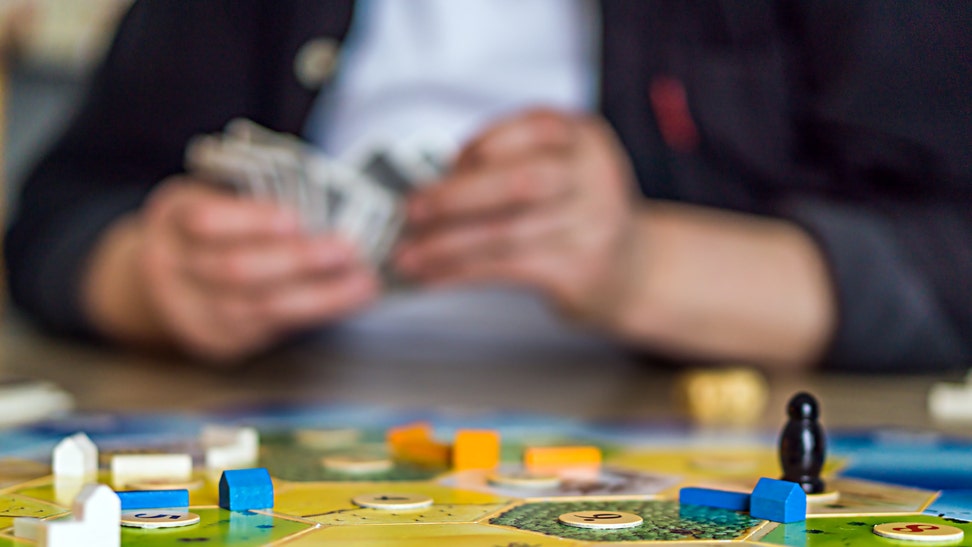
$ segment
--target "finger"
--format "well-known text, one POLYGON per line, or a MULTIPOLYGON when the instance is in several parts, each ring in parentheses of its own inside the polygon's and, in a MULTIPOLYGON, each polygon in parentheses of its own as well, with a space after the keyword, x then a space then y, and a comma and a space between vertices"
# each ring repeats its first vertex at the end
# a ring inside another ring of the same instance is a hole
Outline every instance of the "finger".
POLYGON ((264 319, 254 312, 251 299, 239 293, 218 293, 202 290, 197 286, 197 291, 183 298, 197 300, 196 313, 185 318, 179 324, 173 325, 173 330, 178 337, 182 348, 190 354, 212 363, 227 364, 237 361, 253 352, 269 346, 276 340, 277 334, 268 330, 264 319))
POLYGON ((494 255, 525 252, 534 247, 549 247, 559 240, 565 239, 572 223, 569 213, 563 208, 555 207, 534 210, 504 217, 490 217, 470 222, 454 224, 416 236, 402 243, 395 258, 395 265, 403 274, 421 277, 444 263, 468 261, 479 255, 494 255))
POLYGON ((501 161, 540 149, 555 149, 569 146, 575 138, 574 126, 575 118, 568 114, 548 109, 535 109, 497 123, 467 145, 461 152, 457 161, 457 168, 462 169, 486 162, 501 161))
POLYGON ((523 208, 553 202, 570 194, 572 190, 572 180, 566 158, 561 155, 549 154, 537 154, 533 157, 510 164, 496 165, 457 173, 454 177, 414 195, 407 204, 409 222, 418 226, 451 221, 466 217, 501 214, 523 208))
POLYGON ((261 296, 255 306, 261 316, 265 318, 274 330, 283 331, 295 329, 344 316, 374 300, 378 296, 379 283, 374 271, 362 266, 336 276, 308 279, 272 290, 261 296))
POLYGON ((189 247, 185 274, 196 282, 213 290, 249 292, 272 285, 285 283, 289 280, 332 274, 351 267, 358 259, 356 251, 351 244, 342 238, 331 235, 310 238, 301 236, 271 240, 259 239, 234 245, 198 245, 189 247))
POLYGON ((228 194, 209 184, 190 178, 175 178, 166 183, 150 198, 147 209, 150 219, 171 224, 179 233, 189 239, 204 241, 227 241, 257 238, 270 238, 291 235, 300 232, 300 220, 297 212, 266 201, 239 197, 228 194))

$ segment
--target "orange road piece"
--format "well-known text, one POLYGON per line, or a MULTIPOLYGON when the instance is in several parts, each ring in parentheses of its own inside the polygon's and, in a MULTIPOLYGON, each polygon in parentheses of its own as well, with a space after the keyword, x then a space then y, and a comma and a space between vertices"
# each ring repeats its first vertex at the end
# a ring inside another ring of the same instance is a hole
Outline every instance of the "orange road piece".
POLYGON ((541 471, 562 468, 574 468, 578 467, 597 468, 601 465, 602 458, 600 449, 594 446, 566 446, 562 447, 528 447, 524 454, 524 464, 528 471, 541 471))
POLYGON ((418 441, 432 440, 433 436, 433 428, 428 422, 417 422, 391 428, 386 433, 386 441, 394 453, 396 447, 402 444, 418 441))
POLYGON ((447 444, 436 441, 433 437, 433 430, 430 424, 423 422, 419 422, 390 429, 385 436, 393 457, 399 460, 430 467, 448 467, 452 452, 451 447, 447 444))
POLYGON ((459 430, 455 436, 452 454, 452 466, 454 470, 492 469, 497 467, 500 462, 500 437, 498 432, 491 430, 459 430))

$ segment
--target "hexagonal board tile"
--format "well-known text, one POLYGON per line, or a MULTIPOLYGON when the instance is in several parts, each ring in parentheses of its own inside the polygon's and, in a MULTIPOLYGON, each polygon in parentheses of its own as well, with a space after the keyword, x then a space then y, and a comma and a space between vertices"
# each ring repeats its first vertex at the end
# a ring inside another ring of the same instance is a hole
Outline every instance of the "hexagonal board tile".
POLYGON ((432 524, 419 526, 399 525, 369 526, 342 526, 315 530, 292 541, 287 543, 287 547, 308 547, 322 545, 341 547, 451 547, 459 545, 466 547, 580 547, 582 543, 551 537, 546 537, 516 530, 472 524, 432 524))
POLYGON ((561 502, 539 502, 522 504, 489 520, 490 524, 506 526, 573 540, 602 542, 716 540, 735 540, 747 537, 765 523, 744 513, 699 506, 687 506, 681 509, 675 501, 643 500, 584 500, 561 502), (571 527, 560 523, 557 518, 562 514, 577 511, 622 511, 640 515, 645 521, 638 527, 613 530, 595 530, 571 527))
POLYGON ((211 546, 228 545, 235 547, 256 547, 276 542, 312 528, 312 524, 281 518, 263 512, 241 511, 230 511, 216 507, 191 507, 188 511, 198 514, 202 520, 197 524, 180 528, 154 529, 122 528, 122 544, 128 547, 156 547, 198 543, 211 546))
POLYGON ((261 447, 260 466, 267 468, 273 477, 285 480, 299 482, 314 482, 333 481, 348 482, 361 481, 365 482, 384 481, 415 481, 432 479, 448 470, 442 469, 431 469, 396 461, 393 467, 387 471, 365 474, 343 473, 325 468, 321 462, 325 456, 353 452, 354 448, 344 448, 333 450, 323 450, 301 445, 288 438, 271 438, 269 442, 264 441, 261 447))
POLYGON ((472 505, 476 507, 471 511, 481 516, 481 507, 485 505, 497 505, 501 506, 509 501, 508 499, 485 493, 453 489, 426 482, 386 482, 384 483, 282 483, 275 492, 275 511, 316 521, 320 518, 330 519, 332 514, 339 511, 357 511, 361 509, 351 501, 355 496, 376 493, 401 494, 405 493, 426 495, 434 500, 433 507, 445 505, 450 506, 472 505))
POLYGON ((307 517, 308 520, 331 526, 348 525, 391 524, 402 524, 465 523, 472 523, 503 508, 507 504, 434 504, 433 506, 421 509, 392 511, 380 509, 362 508, 335 511, 318 516, 307 517))
POLYGON ((644 496, 656 494, 674 486, 679 482, 678 478, 673 476, 611 466, 603 466, 595 477, 573 475, 568 472, 555 473, 562 479, 558 485, 544 488, 530 488, 498 485, 491 483, 489 478, 493 473, 504 474, 523 473, 523 466, 517 465, 505 464, 494 471, 484 471, 476 470, 453 473, 440 479, 438 483, 452 487, 486 492, 501 496, 524 499, 570 498, 582 496, 644 496))
POLYGON ((14 519, 18 517, 24 517, 45 518, 57 516, 68 512, 61 507, 38 500, 23 496, 14 494, 5 494, 0 496, 0 529, 7 528, 13 526, 14 519))
POLYGON ((827 490, 834 489, 840 493, 839 499, 829 503, 808 503, 808 515, 863 514, 903 514, 921 512, 938 496, 936 492, 888 484, 881 484, 863 480, 838 478, 827 483, 827 490))
POLYGON ((891 545, 926 545, 920 542, 891 540, 875 535, 872 531, 874 525, 892 522, 917 522, 933 524, 942 524, 959 528, 965 532, 965 539, 960 542, 930 543, 929 545, 972 545, 972 523, 950 521, 933 516, 912 514, 912 515, 880 516, 867 516, 853 515, 809 518, 807 521, 778 525, 759 540, 762 544, 783 545, 804 545, 810 547, 887 547, 891 545))

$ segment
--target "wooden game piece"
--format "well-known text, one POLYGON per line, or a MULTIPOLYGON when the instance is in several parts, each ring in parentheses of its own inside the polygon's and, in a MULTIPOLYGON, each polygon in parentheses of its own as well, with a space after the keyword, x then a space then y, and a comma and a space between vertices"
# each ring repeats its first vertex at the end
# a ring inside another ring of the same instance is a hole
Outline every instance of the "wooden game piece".
POLYGON ((806 520, 807 497, 800 484, 763 477, 759 480, 750 497, 750 515, 755 518, 784 523, 794 522, 806 520))
POLYGON ((427 467, 444 468, 448 467, 451 460, 451 447, 447 444, 432 440, 417 440, 412 442, 402 443, 397 446, 394 452, 395 459, 427 467))
POLYGON ((825 486, 820 477, 825 458, 826 442, 823 430, 819 422, 819 405, 813 396, 805 392, 800 392, 791 398, 787 408, 788 420, 781 434, 779 442, 779 454, 783 475, 781 480, 798 483, 807 494, 816 494, 824 492, 825 486))
POLYGON ((52 453, 52 470, 55 478, 70 478, 83 479, 96 477, 98 468, 98 451, 96 446, 86 434, 79 432, 60 441, 55 447, 52 453))
POLYGON ((967 421, 972 420, 972 372, 970 372, 964 383, 939 382, 933 385, 928 394, 927 404, 930 415, 937 421, 967 421))
POLYGON ((679 490, 679 505, 699 505, 726 509, 736 511, 749 511, 751 494, 745 493, 696 487, 686 487, 679 490))
POLYGON ((201 488, 204 484, 203 479, 191 479, 186 481, 167 479, 145 479, 130 482, 125 486, 128 490, 135 491, 170 490, 185 490, 192 491, 201 488))
POLYGON ((120 518, 120 526, 148 529, 171 528, 189 526, 200 522, 200 515, 186 511, 166 509, 154 509, 150 510, 143 510, 123 511, 120 518))
POLYGON ((186 454, 119 454, 113 456, 110 463, 112 482, 116 488, 131 488, 144 489, 144 483, 155 481, 167 481, 171 483, 187 483, 192 481, 192 460, 190 455, 186 454))
POLYGON ((205 464, 208 471, 216 472, 231 469, 249 468, 256 464, 258 459, 254 451, 243 445, 231 444, 232 445, 219 446, 207 448, 205 452, 205 464))
POLYGON ((256 429, 251 427, 238 427, 214 425, 210 424, 204 427, 201 433, 201 443, 205 448, 205 456, 206 468, 211 471, 222 471, 228 469, 248 468, 256 464, 259 458, 259 435, 256 429))
POLYGON ((386 440, 393 452, 397 446, 417 441, 430 440, 433 438, 433 430, 431 425, 426 422, 417 422, 391 428, 386 433, 386 440))
POLYGON ((189 491, 186 489, 174 490, 142 490, 117 492, 121 502, 121 507, 122 511, 128 511, 142 509, 188 507, 189 503, 189 491))
POLYGON ((448 467, 451 460, 451 447, 447 444, 439 442, 434 439, 431 424, 420 422, 390 429, 387 433, 386 438, 393 457, 399 460, 430 467, 448 467))
POLYGON ((498 466, 500 462, 500 437, 498 432, 490 430, 460 430, 456 433, 452 449, 452 469, 459 471, 479 469, 492 469, 498 466))
POLYGON ((266 468, 252 468, 254 469, 227 470, 222 473, 219 483, 219 507, 235 511, 272 508, 274 504, 274 492, 271 478, 266 468))
POLYGON ((37 531, 37 543, 44 547, 75 547, 80 546, 119 547, 121 542, 120 529, 121 502, 117 495, 107 486, 99 484, 85 485, 72 506, 73 518, 68 520, 44 521, 37 531))
POLYGON ((515 472, 496 472, 489 475, 488 480, 491 484, 508 487, 527 489, 547 489, 559 487, 563 480, 559 476, 551 474, 541 474, 524 471, 519 471, 515 472))
POLYGON ((294 438, 297 444, 309 448, 324 450, 331 450, 349 447, 360 443, 363 435, 361 430, 352 428, 322 428, 320 429, 299 429, 294 432, 294 438))
POLYGON ((357 505, 362 507, 386 510, 405 510, 418 509, 428 507, 433 504, 433 499, 427 496, 416 494, 390 493, 372 494, 360 495, 352 498, 352 502, 357 505))
POLYGON ((565 446, 561 447, 528 447, 524 453, 524 466, 531 471, 548 471, 553 469, 582 467, 593 468, 599 468, 601 463, 601 452, 599 448, 592 446, 565 446))
POLYGON ((675 384, 675 398, 694 423, 705 426, 748 425, 755 423, 763 416, 768 399, 768 386, 762 374, 755 369, 742 367, 694 370, 682 374, 675 384))
POLYGON ((892 522, 874 525, 872 529, 873 533, 886 538, 917 542, 931 542, 959 541, 963 539, 964 531, 956 527, 940 524, 935 524, 924 522, 892 522))
POLYGON ((41 534, 40 529, 44 526, 44 522, 38 518, 30 517, 18 517, 14 519, 14 536, 20 538, 36 542, 41 534))
POLYGON ((256 428, 240 426, 229 426, 217 424, 207 424, 202 427, 200 434, 200 442, 203 447, 225 446, 231 444, 240 444, 245 445, 256 451, 259 446, 259 434, 256 428))
POLYGON ((390 470, 394 467, 394 463, 390 458, 386 457, 362 453, 350 453, 322 457, 321 462, 326 469, 337 472, 351 474, 370 474, 386 472, 390 470))
POLYGON ((603 530, 633 528, 641 525, 644 521, 642 517, 632 513, 607 510, 601 511, 596 510, 590 511, 571 512, 560 515, 557 519, 562 523, 572 527, 603 530))

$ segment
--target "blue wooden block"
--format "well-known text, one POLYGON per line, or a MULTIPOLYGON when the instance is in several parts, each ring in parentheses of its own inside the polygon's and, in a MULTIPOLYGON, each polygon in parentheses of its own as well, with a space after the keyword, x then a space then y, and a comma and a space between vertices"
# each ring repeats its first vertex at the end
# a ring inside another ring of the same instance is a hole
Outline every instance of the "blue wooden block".
POLYGON ((750 505, 750 515, 755 518, 784 523, 794 522, 806 520, 806 514, 807 502, 805 493, 799 484, 791 482, 768 478, 761 478, 752 493, 750 505))
POLYGON ((268 472, 265 468, 254 468, 252 469, 228 470, 223 472, 219 485, 219 506, 226 509, 237 511, 272 508, 274 504, 274 497, 272 481, 268 472))
POLYGON ((164 508, 189 507, 189 494, 187 489, 181 489, 179 490, 146 490, 126 491, 116 492, 121 501, 121 509, 126 510, 164 508))
POLYGON ((689 504, 720 508, 737 511, 750 511, 750 494, 706 488, 696 487, 686 487, 679 490, 679 501, 680 505, 684 505, 689 504))

